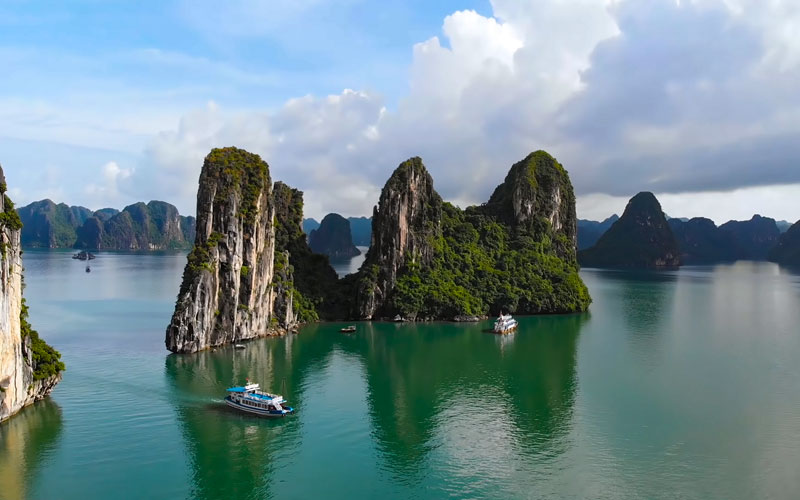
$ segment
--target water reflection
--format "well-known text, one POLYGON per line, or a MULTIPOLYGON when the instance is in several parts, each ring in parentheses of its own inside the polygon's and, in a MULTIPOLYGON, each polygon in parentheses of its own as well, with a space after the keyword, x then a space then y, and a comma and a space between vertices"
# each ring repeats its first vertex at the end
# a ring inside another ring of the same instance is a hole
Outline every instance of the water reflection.
POLYGON ((423 479, 432 463, 467 474, 472 480, 461 484, 457 494, 479 494, 481 485, 475 478, 479 469, 492 468, 491 482, 497 487, 499 474, 510 471, 508 457, 554 456, 569 428, 576 387, 576 351, 579 332, 586 316, 520 318, 520 330, 513 335, 500 338, 484 332, 485 325, 410 325, 372 324, 359 337, 341 339, 341 348, 363 357, 366 368, 369 410, 374 427, 374 437, 389 470, 397 481, 412 484, 423 479))
POLYGON ((48 398, 24 409, 19 413, 0 425, 0 497, 10 500, 30 497, 29 487, 36 484, 38 475, 58 444, 62 429, 62 419, 61 410, 58 405, 48 398))
POLYGON ((294 407, 302 400, 307 375, 323 369, 330 352, 330 341, 324 337, 290 335, 286 337, 262 339, 248 343, 243 351, 229 347, 188 355, 168 355, 165 370, 168 382, 179 396, 176 403, 176 409, 190 458, 194 483, 193 498, 230 498, 271 497, 277 493, 268 487, 276 456, 287 453, 288 447, 295 446, 300 438, 301 420, 295 417, 275 420, 258 418, 237 412, 224 405, 223 398, 228 387, 243 384, 247 378, 258 383, 266 390, 281 393, 294 407))

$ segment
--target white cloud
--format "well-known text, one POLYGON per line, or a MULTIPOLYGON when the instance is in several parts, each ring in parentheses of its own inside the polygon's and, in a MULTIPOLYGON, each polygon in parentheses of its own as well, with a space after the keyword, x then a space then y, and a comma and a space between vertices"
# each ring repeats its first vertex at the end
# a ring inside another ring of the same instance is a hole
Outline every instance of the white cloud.
MULTIPOLYGON (((412 46, 407 91, 391 109, 377 92, 347 90, 331 96, 300 96, 268 109, 240 108, 212 103, 179 118, 165 89, 152 106, 136 107, 155 90, 136 97, 129 86, 114 86, 119 96, 132 97, 130 107, 115 107, 108 96, 90 104, 91 90, 65 108, 44 100, 35 105, 9 97, 0 103, 0 135, 30 138, 47 129, 49 139, 84 145, 100 142, 127 150, 138 147, 149 132, 173 121, 179 125, 149 138, 135 173, 124 181, 124 195, 171 200, 184 212, 192 212, 201 162, 211 147, 235 145, 260 153, 270 164, 273 177, 306 191, 307 213, 318 217, 331 210, 353 215, 370 213, 380 188, 396 164, 411 156, 422 155, 444 197, 463 204, 482 202, 502 179, 510 165, 535 149, 547 149, 568 168, 585 211, 614 205, 641 190, 653 190, 666 200, 696 200, 742 200, 725 192, 750 187, 800 183, 800 95, 796 91, 800 78, 800 9, 796 2, 744 0, 492 0, 492 17, 466 9, 444 17, 441 32, 412 46)), ((186 15, 208 36, 273 38, 280 23, 299 24, 307 17, 324 18, 336 5, 320 0, 293 2, 236 2, 223 5, 225 15, 207 16, 218 2, 186 3, 186 15)), ((119 55, 121 63, 169 68, 171 73, 208 74, 211 80, 179 95, 209 98, 235 88, 280 84, 283 75, 250 71, 230 62, 154 48, 119 55)), ((15 54, 0 52, 0 59, 17 60, 15 54)), ((78 66, 92 68, 87 61, 77 60, 78 66)))
MULTIPOLYGON (((640 190, 667 192, 711 191, 724 198, 718 191, 754 185, 800 182, 800 169, 796 168, 800 147, 793 139, 800 130, 800 100, 795 91, 799 73, 792 64, 798 48, 790 34, 797 13, 778 0, 766 8, 753 1, 720 0, 628 2, 586 0, 534 1, 493 0, 494 18, 461 10, 445 17, 441 34, 413 46, 409 91, 394 110, 386 110, 379 95, 353 91, 321 98, 308 96, 292 99, 273 112, 221 112, 211 109, 185 116, 176 132, 161 134, 147 151, 166 187, 186 200, 196 189, 184 180, 197 177, 203 156, 211 147, 233 144, 258 152, 271 164, 274 177, 307 191, 307 212, 318 217, 329 210, 368 214, 381 186, 396 164, 413 155, 421 155, 435 178, 438 191, 462 204, 484 201, 512 163, 541 147, 556 155, 569 170, 585 207, 611 206, 640 190), (767 20, 780 18, 781 31, 775 35, 767 20)), ((700 199, 683 193, 674 200, 700 199)))
POLYGON ((120 200, 127 197, 123 192, 125 189, 125 185, 130 179, 134 173, 134 169, 130 168, 121 168, 115 161, 111 161, 102 166, 100 170, 101 174, 98 179, 101 182, 90 182, 85 186, 84 190, 89 206, 98 208, 103 207, 116 207, 120 206, 120 200))

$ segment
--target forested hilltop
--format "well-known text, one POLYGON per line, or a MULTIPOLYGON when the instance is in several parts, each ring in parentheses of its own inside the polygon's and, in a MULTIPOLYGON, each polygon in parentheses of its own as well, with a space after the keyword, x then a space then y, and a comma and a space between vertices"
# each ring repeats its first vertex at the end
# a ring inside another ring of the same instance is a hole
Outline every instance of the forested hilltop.
POLYGON ((449 319, 497 314, 501 311, 524 314, 577 312, 586 310, 591 300, 587 289, 579 277, 576 256, 576 219, 574 194, 567 171, 547 152, 537 151, 511 167, 503 183, 497 187, 487 203, 462 210, 443 200, 433 187, 433 181, 420 158, 412 158, 400 165, 383 188, 378 206, 374 209, 372 244, 361 269, 354 279, 357 290, 354 317, 366 319, 400 315, 412 319, 449 319))
POLYGON ((57 204, 47 198, 16 209, 24 225, 22 232, 22 246, 30 248, 79 248, 101 250, 153 250, 186 249, 191 247, 195 234, 195 217, 180 215, 176 207, 163 201, 151 201, 146 204, 141 202, 127 206, 121 211, 111 208, 105 208, 93 212, 85 207, 57 204))

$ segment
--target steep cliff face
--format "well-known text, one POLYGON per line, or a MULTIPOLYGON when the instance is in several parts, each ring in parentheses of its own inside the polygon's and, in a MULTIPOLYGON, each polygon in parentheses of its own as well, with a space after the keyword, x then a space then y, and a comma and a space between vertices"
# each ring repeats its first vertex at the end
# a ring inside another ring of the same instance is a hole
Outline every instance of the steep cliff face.
POLYGON ((433 239, 441 235, 442 199, 433 187, 433 180, 419 157, 414 157, 400 164, 382 190, 378 205, 373 212, 373 229, 371 245, 361 269, 362 281, 359 286, 358 293, 357 315, 361 318, 372 319, 379 310, 385 309, 390 295, 394 288, 398 272, 407 262, 417 265, 429 265, 433 258, 433 239))
POLYGON ((22 297, 21 221, 10 200, 5 194, 6 190, 5 178, 0 167, 0 249, 2 253, 0 264, 0 422, 18 411, 23 407, 47 396, 61 379, 61 371, 65 368, 58 353, 40 339, 37 332, 33 330, 27 320, 27 308, 22 297))
POLYGON ((141 202, 125 207, 122 212, 112 215, 107 212, 97 212, 78 229, 74 248, 126 250, 160 250, 189 248, 194 238, 196 220, 192 217, 180 216, 176 207, 168 203, 160 201, 152 201, 146 204, 141 202))
POLYGON ((652 193, 642 191, 630 200, 622 216, 606 233, 602 235, 595 246, 577 253, 581 265, 592 267, 616 267, 639 268, 676 267, 680 265, 680 249, 658 201, 652 193))
POLYGON ((324 217, 319 228, 311 231, 308 239, 309 245, 313 252, 327 255, 332 258, 345 258, 352 257, 362 254, 353 243, 350 222, 339 214, 331 213, 324 217))
POLYGON ((93 214, 89 209, 77 206, 70 207, 63 203, 57 204, 47 198, 17 209, 23 224, 21 239, 22 247, 45 248, 58 248, 71 247, 76 239, 76 230, 93 214))
POLYGON ((356 299, 355 316, 367 319, 399 314, 409 319, 450 319, 508 312, 533 313, 584 311, 590 303, 588 292, 578 275, 575 253, 576 225, 575 200, 568 174, 554 158, 539 150, 512 166, 503 183, 496 188, 488 203, 463 210, 443 201, 433 188, 433 181, 419 158, 412 158, 398 167, 383 189, 373 216, 372 244, 356 280, 356 299))
POLYGON ((259 156, 236 148, 213 149, 206 158, 201 172, 197 203, 197 231, 194 248, 189 255, 173 317, 167 329, 166 347, 173 352, 193 352, 217 345, 276 333, 277 321, 272 322, 275 293, 273 285, 275 246, 274 210, 271 193, 271 183, 268 166, 259 156))
MULTIPOLYGON (((349 310, 347 304, 342 303, 337 274, 330 264, 329 259, 326 255, 312 253, 303 230, 303 192, 276 181, 273 190, 274 203, 276 208, 276 250, 283 252, 287 252, 293 286, 293 308, 297 321, 302 323, 316 321, 320 319, 337 319, 343 317, 343 311, 349 310)), ((276 253, 276 269, 280 268, 278 260, 280 256, 276 253)))
POLYGON ((575 198, 570 179, 562 165, 546 152, 540 150, 529 155, 524 159, 512 166, 503 183, 496 188, 488 202, 480 208, 480 212, 496 217, 510 226, 518 232, 525 232, 538 238, 545 234, 553 239, 553 247, 559 257, 574 262, 577 237, 577 222, 575 198))
POLYGON ((786 232, 782 234, 778 244, 769 254, 769 259, 780 264, 792 266, 800 266, 800 220, 789 228, 786 232))

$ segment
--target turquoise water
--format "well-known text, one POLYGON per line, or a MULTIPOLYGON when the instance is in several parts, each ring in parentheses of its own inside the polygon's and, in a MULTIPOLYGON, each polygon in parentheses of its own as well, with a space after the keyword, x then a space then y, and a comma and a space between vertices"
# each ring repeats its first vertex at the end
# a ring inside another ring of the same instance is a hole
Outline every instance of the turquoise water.
POLYGON ((224 349, 192 355, 167 355, 163 343, 185 256, 101 254, 88 275, 66 252, 25 252, 27 295, 35 328, 61 351, 69 369, 51 397, 0 425, 0 498, 72 499, 113 498, 568 498, 797 498, 800 494, 800 328, 800 277, 770 264, 743 263, 659 273, 581 271, 594 299, 589 315, 522 317, 518 333, 501 337, 484 332, 489 325, 363 323, 355 335, 341 335, 336 324, 311 325, 298 335, 250 342, 245 350, 224 349), (248 377, 288 398, 298 414, 277 422, 231 412, 221 403, 225 388, 248 377))

